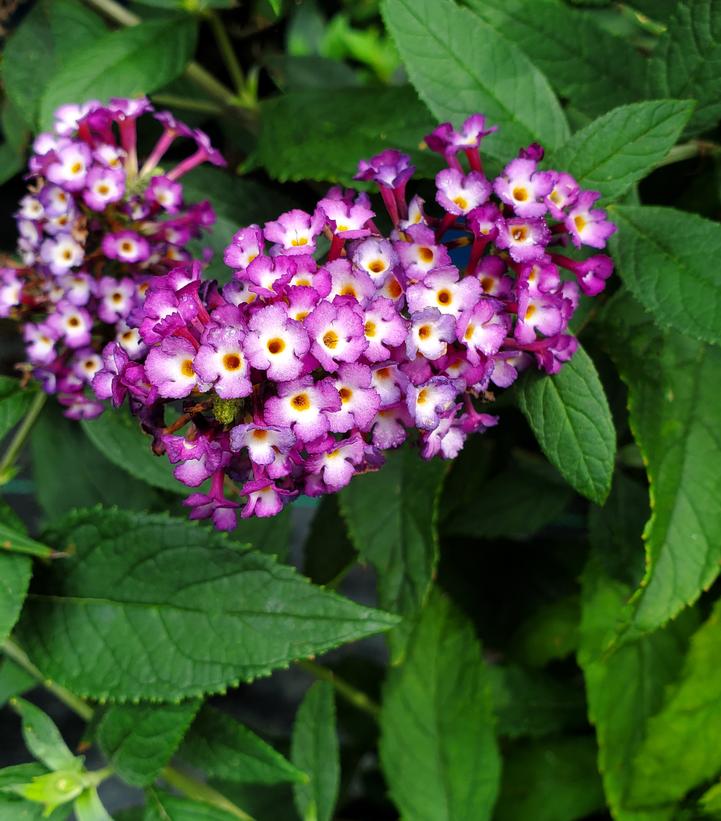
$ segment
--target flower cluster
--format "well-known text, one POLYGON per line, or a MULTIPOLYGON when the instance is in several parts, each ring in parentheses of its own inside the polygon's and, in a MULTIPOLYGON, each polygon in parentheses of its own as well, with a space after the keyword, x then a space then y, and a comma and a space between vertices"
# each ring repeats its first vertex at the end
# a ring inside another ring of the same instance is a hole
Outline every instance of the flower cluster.
POLYGON ((101 364, 100 350, 113 337, 131 359, 139 359, 146 351, 132 318, 141 305, 148 283, 190 257, 185 246, 216 219, 208 201, 188 206, 183 201, 182 175, 201 163, 225 164, 204 133, 186 126, 167 112, 155 112, 147 99, 113 99, 107 106, 96 102, 58 108, 53 132, 38 135, 29 164, 30 185, 16 214, 22 267, 0 269, 0 317, 14 316, 22 323, 28 364, 47 392, 56 394, 71 418, 88 418, 98 415, 104 407, 85 391, 101 364), (148 112, 163 129, 156 144, 140 169, 137 148, 137 119, 148 112), (177 138, 189 138, 193 153, 166 172, 158 166, 177 138))
POLYGON ((145 429, 154 435, 154 451, 167 454, 179 480, 194 488, 210 479, 209 491, 190 495, 191 518, 211 518, 219 529, 234 528, 238 506, 242 516, 271 516, 299 492, 313 496, 339 490, 356 474, 380 467, 386 449, 397 447, 410 435, 418 441, 423 457, 455 457, 469 434, 496 424, 497 418, 486 412, 494 388, 506 388, 532 363, 552 374, 573 355, 578 343, 566 330, 581 293, 598 294, 613 269, 609 257, 597 254, 580 261, 559 252, 567 246, 601 248, 615 228, 595 205, 598 194, 582 190, 569 174, 539 168, 543 150, 533 144, 491 181, 484 175, 479 148, 487 130, 483 116, 475 115, 458 131, 444 123, 427 138, 428 147, 442 154, 448 167, 437 174, 435 198, 443 214, 431 215, 418 195, 407 201, 406 188, 414 170, 407 155, 390 149, 360 164, 357 179, 376 182, 392 226, 384 235, 367 194, 333 188, 311 214, 295 209, 260 227, 254 224, 235 233, 224 260, 235 271, 228 285, 200 281, 200 265, 183 266, 152 282, 138 320, 140 341, 148 350, 142 362, 134 360, 119 343, 109 343, 103 354, 104 366, 93 381, 97 395, 120 404, 127 394, 145 429), (182 415, 166 421, 165 406, 182 399, 182 415))

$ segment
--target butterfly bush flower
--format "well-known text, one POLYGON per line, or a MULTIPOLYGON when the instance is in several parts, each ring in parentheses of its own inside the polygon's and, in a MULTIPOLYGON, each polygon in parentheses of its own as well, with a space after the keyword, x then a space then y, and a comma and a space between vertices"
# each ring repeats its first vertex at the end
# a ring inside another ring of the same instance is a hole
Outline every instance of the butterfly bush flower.
MULTIPOLYGON (((224 163, 202 132, 191 130, 165 113, 155 113, 147 98, 112 100, 107 106, 97 102, 62 106, 56 113, 53 131, 37 136, 29 163, 29 193, 21 199, 16 215, 19 236, 18 250, 22 265, 0 273, 0 315, 20 320, 26 344, 27 369, 34 372, 47 392, 56 393, 68 416, 87 418, 98 415, 103 407, 88 390, 95 371, 77 364, 74 351, 89 346, 87 361, 99 362, 104 346, 115 339, 132 360, 145 354, 146 348, 131 317, 140 310, 148 283, 191 257, 184 247, 215 220, 210 204, 185 205, 181 175, 200 162, 224 163), (162 127, 161 137, 140 171, 136 145, 138 128, 151 131, 153 117, 162 127), (190 157, 163 172, 157 164, 177 138, 180 147, 190 145, 190 157)), ((117 385, 108 395, 118 399, 128 391, 117 385)), ((225 385, 217 376, 212 381, 225 385)))
MULTIPOLYGON (((129 307, 127 278, 67 281, 57 303, 57 322, 34 326, 28 342, 38 363, 52 361, 58 346, 76 344, 76 373, 91 373, 98 397, 120 403, 125 397, 153 438, 155 452, 166 454, 178 479, 194 489, 207 480, 211 486, 185 499, 192 518, 210 519, 219 529, 233 529, 237 516, 273 516, 296 496, 337 492, 361 473, 379 469, 386 451, 411 440, 424 458, 455 458, 469 435, 494 427, 493 392, 511 386, 522 371, 534 366, 555 374, 578 347, 567 326, 582 293, 593 296, 602 290, 614 267, 605 254, 579 255, 578 246, 601 247, 614 228, 596 204, 598 194, 582 190, 570 175, 543 167, 541 146, 524 147, 495 180, 485 176, 480 151, 481 141, 495 130, 476 114, 457 129, 445 122, 425 140, 448 164, 436 177, 435 210, 405 191, 414 172, 409 156, 390 149, 360 163, 357 179, 376 182, 387 215, 377 215, 367 194, 333 188, 309 211, 294 209, 265 224, 240 228, 230 240, 223 259, 233 273, 229 283, 202 282, 200 265, 187 263, 145 280, 146 296, 129 307), (84 337, 86 299, 100 300, 106 317, 118 318, 118 337, 106 345, 99 363, 84 337)), ((177 209, 181 201, 174 174, 164 174, 150 188, 149 202, 177 209)), ((33 223, 50 208, 63 214, 64 202, 54 193, 22 203, 23 219, 33 223)), ((108 240, 119 253, 140 253, 139 237, 112 231, 108 240)), ((13 273, 0 273, 0 301, 14 298, 16 286, 13 273)), ((166 136, 182 128, 168 119, 166 136)), ((154 153, 165 151, 165 135, 154 153)))

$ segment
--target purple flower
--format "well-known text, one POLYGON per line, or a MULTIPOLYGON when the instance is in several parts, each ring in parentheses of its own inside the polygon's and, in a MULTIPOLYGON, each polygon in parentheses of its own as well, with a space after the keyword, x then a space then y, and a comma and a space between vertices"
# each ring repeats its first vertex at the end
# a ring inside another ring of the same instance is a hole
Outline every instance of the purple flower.
POLYGON ((195 357, 193 366, 200 379, 213 387, 218 396, 224 399, 241 398, 249 395, 253 391, 250 379, 250 369, 243 350, 242 344, 245 334, 241 329, 228 326, 218 327, 211 327, 206 328, 202 338, 200 347, 195 357))
POLYGON ((103 253, 109 258, 126 263, 137 263, 146 261, 150 255, 150 247, 147 239, 132 231, 120 231, 115 233, 106 234, 103 239, 102 244, 103 253))
POLYGON ((389 358, 390 354, 389 347, 401 346, 405 341, 408 323, 398 312, 392 301, 384 297, 378 296, 364 309, 364 334, 368 345, 363 354, 366 359, 371 362, 380 362, 389 358))
POLYGON ((607 280, 613 272, 613 261, 606 254, 596 254, 582 261, 578 261, 559 255, 552 255, 555 262, 574 273, 583 292, 589 296, 595 296, 604 290, 607 280))
POLYGON ((408 382, 407 377, 399 370, 399 366, 394 363, 374 368, 372 374, 372 385, 381 398, 381 407, 388 407, 397 403, 405 396, 405 392, 408 382))
POLYGON ((239 503, 226 499, 223 491, 224 472, 220 470, 214 473, 211 482, 211 487, 208 494, 195 493, 184 500, 183 504, 192 508, 189 518, 193 520, 210 518, 217 529, 223 531, 232 531, 237 525, 237 518, 235 510, 239 507, 239 503))
POLYGON ((407 400, 408 411, 418 427, 424 430, 433 430, 439 425, 441 418, 453 410, 458 391, 453 382, 446 377, 435 376, 417 387, 412 384, 408 385, 407 400))
POLYGON ((436 308, 431 307, 411 315, 411 327, 406 342, 406 351, 409 358, 413 358, 418 354, 429 360, 434 360, 446 354, 448 343, 455 340, 455 318, 449 314, 443 314, 436 308))
POLYGON ((456 317, 473 306, 478 300, 481 290, 479 281, 474 277, 466 277, 459 280, 459 273, 454 265, 437 270, 425 276, 423 280, 407 289, 406 296, 409 310, 414 313, 422 311, 427 308, 436 308, 442 313, 449 314, 456 317))
POLYGON ((491 299, 482 299, 472 308, 466 311, 458 318, 456 326, 458 340, 466 346, 469 360, 474 365, 480 364, 480 355, 487 356, 493 355, 499 351, 508 332, 510 322, 507 315, 502 312, 502 306, 491 299))
POLYGON ((252 261, 242 273, 242 278, 250 283, 250 290, 260 296, 271 298, 279 294, 281 290, 291 279, 295 271, 295 266, 292 258, 284 256, 271 257, 259 256, 252 261))
POLYGON ((90 152, 86 145, 69 141, 65 141, 54 150, 56 159, 49 164, 45 172, 46 177, 52 182, 71 192, 78 191, 84 187, 91 162, 90 152))
POLYGON ((288 429, 257 424, 241 424, 233 428, 230 433, 230 443, 231 449, 237 452, 247 448, 250 459, 255 465, 268 466, 274 462, 278 453, 287 454, 295 443, 295 435, 288 429))
POLYGON ((551 214, 556 220, 564 220, 566 215, 563 209, 570 207, 575 203, 579 192, 579 186, 575 179, 569 174, 563 172, 555 173, 554 186, 546 198, 546 203, 551 214))
POLYGON ((517 216, 524 218, 530 218, 539 217, 545 214, 547 210, 545 199, 552 191, 554 183, 554 174, 550 172, 544 172, 538 171, 536 162, 530 159, 519 159, 514 160, 506 166, 503 172, 494 182, 493 188, 498 197, 505 203, 513 208, 517 216))
POLYGON ((450 265, 451 259, 445 246, 436 243, 434 231, 423 224, 409 227, 406 232, 411 241, 397 241, 394 245, 407 276, 412 279, 421 279, 432 270, 450 265))
POLYGON ((341 410, 341 397, 330 379, 324 379, 314 384, 312 377, 308 376, 293 382, 285 382, 278 385, 278 396, 269 398, 266 403, 264 412, 265 422, 269 425, 284 428, 290 428, 298 439, 304 442, 309 442, 327 433, 329 429, 328 412, 341 410))
POLYGON ((322 270, 330 276, 331 286, 326 296, 330 300, 337 296, 352 298, 363 306, 375 295, 376 289, 371 278, 362 270, 352 267, 347 259, 337 259, 326 264, 322 270))
POLYGON ((254 224, 238 231, 233 237, 230 245, 224 251, 224 261, 226 265, 237 270, 244 270, 259 256, 263 253, 264 245, 263 234, 259 226, 254 224))
POLYGON ((323 212, 317 209, 312 215, 298 209, 294 209, 281 215, 277 220, 266 223, 264 230, 265 237, 271 242, 276 243, 276 247, 284 253, 292 255, 299 254, 312 254, 315 250, 315 239, 322 230, 325 218, 323 212))
POLYGON ((252 367, 261 370, 267 371, 267 378, 282 382, 296 379, 304 369, 303 358, 310 348, 310 342, 307 332, 301 324, 289 318, 286 307, 281 304, 273 304, 262 308, 253 314, 249 322, 249 330, 244 342, 245 353, 252 367))
POLYGON ((68 347, 77 348, 88 345, 91 340, 92 319, 88 311, 81 307, 78 307, 67 301, 61 301, 56 307, 56 311, 50 315, 47 322, 63 340, 68 347))
POLYGON ((482 291, 485 295, 505 299, 510 297, 512 293, 514 282, 512 278, 506 275, 507 268, 505 263, 500 257, 493 255, 487 255, 481 259, 474 274, 479 280, 482 291))
POLYGON ((437 427, 430 431, 423 431, 421 435, 421 453, 424 459, 429 459, 439 454, 445 459, 455 459, 465 444, 466 434, 458 420, 450 415, 441 419, 437 427))
POLYGON ((369 207, 362 203, 347 203, 341 199, 327 198, 319 200, 318 207, 326 217, 333 233, 342 238, 350 239, 368 236, 371 232, 367 224, 375 215, 369 207))
POLYGON ((473 171, 466 175, 454 168, 449 168, 437 173, 435 180, 437 189, 436 200, 449 214, 464 216, 474 209, 485 203, 492 191, 491 185, 481 173, 473 171))
POLYGON ((529 343, 536 340, 536 330, 547 336, 558 334, 568 318, 568 307, 565 300, 561 297, 551 294, 532 296, 526 286, 519 290, 517 320, 514 333, 516 339, 523 343, 529 343))
POLYGON ((170 180, 166 175, 157 175, 152 178, 145 193, 145 198, 148 202, 158 206, 165 211, 169 213, 177 213, 182 206, 182 185, 176 181, 170 180))
POLYGON ((98 314, 103 321, 111 324, 128 316, 132 308, 135 295, 135 284, 132 279, 126 277, 120 280, 109 277, 103 277, 98 284, 98 294, 99 301, 98 314))
POLYGON ((55 344, 59 338, 60 334, 46 322, 35 325, 30 323, 26 324, 23 329, 23 337, 26 344, 26 351, 29 361, 35 365, 47 365, 53 362, 56 356, 55 344))
POLYGON ((360 160, 354 179, 364 181, 372 181, 384 187, 392 189, 404 187, 415 171, 415 167, 411 163, 410 156, 394 149, 387 149, 367 160, 360 160))
POLYGON ((356 471, 356 466, 364 462, 365 444, 360 435, 356 433, 345 440, 337 441, 329 437, 321 445, 314 449, 307 462, 307 470, 311 476, 318 475, 324 486, 323 491, 328 492, 335 492, 349 484, 356 471))
POLYGON ((517 262, 531 261, 540 258, 545 252, 545 247, 550 241, 551 235, 546 223, 543 219, 536 219, 515 218, 505 220, 500 218, 497 222, 498 234, 495 241, 499 248, 508 249, 511 258, 517 262))
POLYGON ((405 404, 401 403, 381 409, 375 418, 372 430, 372 441, 373 445, 384 450, 399 447, 405 440, 407 436, 406 429, 412 427, 413 421, 409 414, 405 404))
POLYGON ((458 131, 454 130, 452 124, 448 122, 441 124, 430 134, 425 137, 425 142, 432 151, 442 154, 449 164, 458 163, 454 156, 461 150, 479 149, 483 138, 497 130, 497 126, 486 127, 486 118, 479 113, 468 117, 458 131))
POLYGON ((166 337, 155 347, 151 348, 146 359, 145 368, 149 380, 157 389, 160 396, 175 399, 182 398, 190 394, 197 384, 198 378, 194 366, 196 349, 187 339, 179 337, 166 337))
POLYGON ((125 175, 123 171, 100 166, 94 166, 87 175, 86 187, 83 193, 83 198, 88 207, 96 211, 103 211, 108 204, 120 201, 125 193, 125 175))
POLYGON ((363 313, 359 306, 336 301, 332 303, 322 301, 305 320, 304 325, 311 339, 310 351, 326 371, 335 372, 340 362, 355 362, 368 345, 364 333, 363 313))
POLYGON ((398 256, 389 240, 374 237, 370 237, 354 246, 351 256, 352 263, 355 268, 366 273, 376 286, 383 283, 389 273, 396 265, 398 261, 398 256))
POLYGON ((241 493, 247 497, 247 502, 240 512, 243 518, 254 516, 262 518, 275 516, 281 511, 284 505, 284 499, 294 494, 292 492, 277 487, 270 478, 260 478, 246 483, 241 489, 241 493))
POLYGON ((343 433, 355 428, 363 432, 368 431, 379 408, 381 400, 378 393, 372 386, 372 376, 371 369, 366 365, 357 363, 343 365, 339 369, 335 384, 341 400, 341 410, 334 412, 328 413, 330 430, 335 433, 343 433))
POLYGON ((53 238, 45 239, 40 248, 40 258, 48 267, 51 273, 55 275, 61 275, 66 273, 71 269, 83 263, 84 253, 82 246, 66 233, 53 238))
POLYGON ((593 209, 593 205, 600 196, 599 192, 587 191, 582 191, 578 196, 568 215, 565 220, 565 225, 575 246, 579 247, 583 244, 600 249, 605 247, 607 238, 617 230, 615 225, 606 219, 606 212, 600 209, 593 209))
POLYGON ((123 376, 129 363, 129 359, 127 354, 120 345, 115 342, 110 342, 104 348, 102 354, 102 368, 95 373, 92 382, 93 389, 98 399, 110 399, 117 408, 122 404, 128 389, 123 380, 123 376))

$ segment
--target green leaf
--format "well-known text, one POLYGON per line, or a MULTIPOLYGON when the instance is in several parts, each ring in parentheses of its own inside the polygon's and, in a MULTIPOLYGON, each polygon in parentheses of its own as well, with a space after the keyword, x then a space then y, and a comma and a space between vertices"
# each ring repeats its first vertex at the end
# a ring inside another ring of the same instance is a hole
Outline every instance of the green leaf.
MULTIPOLYGON (((8 96, 21 112, 30 125, 37 128, 40 111, 40 99, 47 86, 70 59, 92 45, 106 33, 107 29, 102 19, 79 0, 39 0, 9 39, 3 54, 2 73, 5 88, 8 96)), ((63 103, 74 100, 71 95, 59 102, 63 103)))
POLYGON ((92 420, 84 420, 79 424, 95 447, 111 462, 121 468, 132 476, 150 485, 182 495, 186 495, 188 489, 173 476, 173 467, 165 455, 158 456, 153 453, 151 446, 152 439, 142 431, 138 422, 125 407, 119 409, 109 408, 100 416, 92 420))
POLYGON ((466 536, 481 539, 506 538, 524 538, 538 531, 555 520, 567 506, 573 493, 555 469, 541 459, 530 458, 519 451, 513 456, 508 467, 484 483, 483 493, 474 498, 472 504, 453 511, 443 520, 442 533, 447 536, 466 536))
MULTIPOLYGON (((388 454, 387 463, 380 471, 356 478, 340 495, 341 511, 347 522, 349 534, 362 560, 368 561, 377 571, 380 607, 411 618, 422 606, 429 592, 438 559, 437 517, 440 494, 447 464, 438 459, 423 460, 409 446, 388 454)), ((401 648, 397 645, 395 656, 401 648)))
POLYGON ((381 7, 386 24, 396 43, 411 81, 424 101, 438 120, 451 120, 456 126, 468 115, 483 112, 491 124, 499 124, 499 131, 484 140, 483 148, 493 156, 512 157, 521 147, 537 140, 549 149, 558 148, 570 135, 563 112, 546 79, 517 47, 467 9, 458 7, 452 0, 384 0, 381 7))
POLYGON ((37 391, 36 385, 26 388, 22 388, 18 379, 0 376, 0 440, 21 420, 26 413, 37 391))
POLYGON ((717 783, 704 793, 698 801, 704 811, 709 817, 718 818, 721 814, 721 784, 717 783))
POLYGON ((200 700, 189 700, 175 704, 151 704, 147 703, 115 705, 110 706, 101 716, 96 727, 95 736, 101 750, 116 773, 129 784, 142 787, 151 785, 179 747, 185 733, 193 720, 201 704, 200 700))
POLYGON ((304 573, 316 584, 328 584, 338 577, 358 556, 348 536, 346 528, 339 525, 341 518, 338 496, 334 494, 323 497, 316 511, 304 547, 304 573))
POLYGON ((57 727, 47 714, 33 704, 21 698, 14 698, 11 704, 21 717, 23 737, 30 752, 51 770, 79 770, 79 760, 70 750, 65 743, 57 727))
POLYGON ((144 821, 237 821, 238 816, 229 812, 209 804, 178 797, 158 790, 153 789, 148 791, 148 801, 144 821))
POLYGON ((49 815, 45 814, 41 804, 23 800, 10 795, 0 794, 0 821, 64 821, 71 812, 71 805, 64 805, 59 807, 49 815))
POLYGON ((236 528, 231 532, 230 537, 240 544, 248 545, 267 554, 276 556, 279 561, 285 561, 290 551, 292 534, 292 507, 286 507, 276 516, 266 518, 252 517, 248 519, 239 519, 236 528))
POLYGON ((661 162, 678 139, 694 108, 693 102, 674 100, 653 100, 622 106, 606 113, 576 133, 552 156, 552 163, 557 167, 572 174, 583 187, 598 191, 607 199, 617 199, 661 162))
POLYGON ((409 86, 397 88, 356 88, 295 91, 269 100, 262 105, 261 129, 256 156, 271 176, 283 182, 311 179, 357 185, 353 181, 359 160, 369 157, 388 147, 399 148, 411 154, 414 163, 422 176, 433 176, 441 167, 439 160, 427 150, 420 150, 423 139, 434 127, 433 118, 409 86))
POLYGON ((519 407, 526 417, 545 455, 577 491, 591 500, 602 504, 610 490, 616 447, 616 436, 607 399, 593 362, 580 346, 575 355, 554 376, 543 376, 537 373, 530 374, 517 385, 516 396, 519 407))
POLYGON ((670 208, 646 206, 613 206, 611 213, 620 230, 612 242, 613 254, 618 263, 619 272, 631 292, 652 315, 659 325, 708 342, 721 343, 721 274, 708 262, 721 252, 721 227, 718 223, 687 212, 670 208))
POLYGON ((15 149, 7 143, 0 144, 0 185, 4 184, 22 170, 25 165, 25 161, 24 157, 17 153, 15 149))
POLYGON ((76 814, 77 821, 114 821, 108 813, 100 800, 96 789, 93 787, 84 791, 75 801, 73 806, 76 814))
POLYGON ((294 784, 295 803, 301 817, 306 821, 331 821, 338 796, 340 779, 339 744, 336 723, 336 714, 333 687, 329 682, 316 682, 307 692, 298 711, 293 728, 291 758, 296 766, 310 775, 310 784, 294 784))
POLYGON ((295 808, 291 785, 287 784, 265 785, 243 784, 224 781, 215 781, 211 784, 218 789, 227 797, 258 821, 269 818, 273 821, 298 821, 298 814, 295 808))
POLYGON ((0 663, 0 707, 4 706, 12 697, 22 694, 36 686, 37 682, 34 678, 21 667, 9 658, 5 657, 0 663))
POLYGON ((191 244, 190 250, 200 257, 200 249, 209 246, 214 251, 214 258, 205 275, 227 281, 232 271, 223 263, 223 251, 230 243, 232 236, 241 226, 255 222, 260 224, 275 217, 281 212, 292 209, 298 205, 286 194, 249 179, 242 179, 216 168, 201 166, 183 177, 184 197, 190 202, 210 200, 217 219, 210 232, 204 232, 202 237, 191 244))
POLYGON ((596 513, 591 533, 594 540, 592 553, 582 579, 582 611, 578 660, 585 677, 590 719, 596 728, 599 750, 599 768, 602 773, 606 795, 614 816, 625 821, 665 821, 673 815, 673 807, 634 812, 627 807, 626 798, 630 782, 630 764, 643 739, 649 718, 657 712, 663 703, 665 690, 679 675, 689 636, 697 623, 692 610, 665 628, 612 651, 607 648, 615 641, 617 628, 627 609, 627 603, 642 556, 641 529, 645 512, 645 506, 636 486, 624 478, 615 484, 607 507, 596 513), (607 549, 614 546, 612 555, 607 549))
POLYGON ((498 789, 500 773, 500 760, 495 738, 489 679, 472 626, 441 593, 434 592, 411 636, 403 666, 391 670, 385 687, 381 715, 380 756, 390 794, 403 817, 419 821, 482 821, 490 818, 498 789))
POLYGON ((605 806, 604 794, 596 765, 596 747, 593 740, 585 737, 570 737, 544 740, 511 747, 505 754, 501 789, 494 817, 495 821, 517 821, 522 818, 537 821, 575 821, 602 811, 605 806))
POLYGON ((721 603, 717 602, 710 617, 692 637, 682 671, 676 685, 668 690, 662 707, 648 722, 645 738, 639 748, 633 761, 628 803, 632 806, 678 802, 689 790, 713 778, 721 769, 721 749, 718 744, 718 737, 721 726, 721 669, 717 663, 721 649, 721 603))
POLYGON ((9 527, 0 521, 0 550, 5 550, 45 558, 50 556, 54 553, 51 548, 32 539, 25 534, 17 531, 14 527, 9 527))
POLYGON ((607 32, 598 26, 590 15, 572 9, 557 0, 466 0, 467 4, 488 24, 519 47, 545 75, 561 97, 570 100, 578 108, 591 116, 597 116, 614 107, 644 97, 645 61, 639 52, 626 41, 607 32))
POLYGON ((158 515, 92 510, 71 515, 51 532, 56 545, 74 544, 74 557, 63 562, 62 570, 53 567, 26 606, 19 629, 19 639, 35 664, 47 675, 80 695, 114 700, 147 699, 176 700, 221 690, 242 680, 251 681, 293 661, 390 628, 397 621, 388 614, 366 608, 312 585, 306 580, 262 553, 237 550, 226 537, 194 524, 158 515), (159 637, 150 654, 147 643, 150 635, 159 637))
POLYGON ((32 571, 32 563, 28 557, 19 555, 6 555, 0 554, 0 647, 5 640, 14 626, 19 616, 27 592, 32 571))
POLYGON ((44 92, 40 105, 41 124, 45 127, 51 126, 55 108, 69 100, 80 103, 90 99, 105 100, 112 96, 132 96, 149 93, 162 87, 180 75, 191 58, 195 48, 196 24, 191 18, 182 17, 145 22, 109 33, 99 38, 59 66, 44 92))
POLYGON ((681 0, 668 24, 668 28, 651 55, 648 71, 648 96, 684 99, 696 99, 698 104, 689 124, 688 133, 693 134, 705 131, 714 126, 721 116, 721 7, 713 0, 681 0))
POLYGON ((582 691, 577 687, 556 678, 544 671, 528 670, 516 665, 488 667, 488 671, 498 735, 512 739, 523 737, 539 738, 569 729, 577 729, 585 724, 585 703, 582 691))
POLYGON ((532 616, 521 625, 511 642, 509 652, 515 659, 530 667, 542 667, 552 660, 565 658, 577 649, 578 640, 579 601, 576 595, 572 594, 541 606, 534 611, 532 616))
POLYGON ((145 509, 152 507, 157 498, 148 485, 133 478, 106 459, 89 440, 78 423, 63 417, 56 403, 47 403, 34 426, 30 439, 32 456, 32 471, 37 500, 48 518, 57 519, 71 509, 101 503, 111 505, 121 500, 125 509, 145 509))
POLYGON ((645 462, 650 483, 652 515, 644 532, 647 554, 645 576, 634 598, 630 621, 624 634, 626 638, 654 630, 697 599, 719 574, 721 554, 721 509, 717 502, 721 492, 721 473, 715 468, 721 458, 721 440, 716 429, 721 382, 721 349, 693 341, 677 333, 665 336, 627 293, 613 300, 607 312, 605 340, 629 392, 630 425, 645 462))
POLYGON ((205 706, 194 722, 180 750, 180 757, 189 764, 203 770, 210 778, 242 783, 271 784, 307 780, 307 776, 288 761, 270 745, 229 715, 210 706, 205 706))

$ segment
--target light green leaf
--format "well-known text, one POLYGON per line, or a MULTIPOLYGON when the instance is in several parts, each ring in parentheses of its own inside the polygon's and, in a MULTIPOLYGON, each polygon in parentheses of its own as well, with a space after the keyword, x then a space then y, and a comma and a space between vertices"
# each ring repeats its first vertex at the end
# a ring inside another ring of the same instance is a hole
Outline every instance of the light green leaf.
POLYGON ((713 778, 721 769, 721 749, 717 743, 721 725, 721 669, 717 663, 721 649, 721 603, 717 602, 710 617, 692 637, 682 671, 676 685, 668 690, 662 708, 649 720, 645 737, 634 758, 628 799, 629 805, 642 807, 658 803, 670 803, 680 801, 689 790, 713 778))
POLYGON ((577 491, 591 500, 602 504, 610 490, 616 447, 616 435, 607 400, 593 362, 580 346, 573 358, 564 364, 559 373, 548 377, 533 372, 520 382, 516 391, 518 405, 526 417, 545 455, 577 491))
POLYGON ((466 0, 467 4, 488 24, 519 47, 545 75, 561 97, 570 100, 576 107, 592 116, 598 116, 613 107, 644 97, 645 59, 626 41, 609 33, 597 25, 591 15, 571 9, 559 0, 466 0))
POLYGON ((156 789, 150 789, 147 794, 148 799, 144 821, 237 821, 238 816, 229 812, 209 804, 178 797, 156 789))
POLYGON ((698 104, 689 124, 688 133, 693 134, 705 131, 714 126, 721 116, 721 8, 715 0, 680 0, 673 15, 668 23, 668 28, 651 55, 648 72, 648 96, 684 99, 696 99, 698 104))
MULTIPOLYGON (((9 97, 31 126, 37 127, 40 110, 40 99, 47 86, 70 59, 93 44, 106 33, 107 29, 102 19, 79 0, 39 0, 9 39, 3 54, 2 73, 5 88, 9 97)), ((72 102, 72 96, 68 96, 59 103, 72 102)))
POLYGON ((70 100, 80 103, 95 98, 104 101, 111 97, 145 94, 157 90, 180 75, 191 58, 195 48, 196 24, 191 18, 183 17, 171 20, 165 19, 146 22, 109 33, 99 38, 59 66, 44 92, 40 105, 41 124, 46 128, 52 124, 53 113, 58 106, 70 100))
POLYGON ((622 294, 609 305, 604 334, 609 350, 629 391, 630 426, 645 460, 650 483, 652 515, 644 532, 647 554, 645 576, 633 600, 634 608, 624 638, 653 631, 697 599, 719 574, 721 554, 721 473, 716 469, 721 457, 721 443, 717 423, 721 381, 721 350, 676 334, 665 336, 628 294, 622 294))
POLYGON ((78 821, 114 821, 108 813, 101 801, 95 788, 88 788, 74 802, 74 809, 78 821))
POLYGON ((573 175, 582 187, 598 191, 607 199, 617 199, 661 162, 678 139, 693 110, 694 102, 674 100, 653 100, 619 107, 608 112, 577 132, 553 156, 551 161, 554 166, 573 175))
POLYGON ((31 703, 21 698, 13 698, 11 705, 21 717, 23 737, 30 752, 51 770, 79 770, 80 762, 67 746, 57 727, 47 714, 31 703))
POLYGON ((0 440, 4 437, 20 420, 26 413, 37 391, 37 386, 33 385, 26 388, 21 387, 19 380, 10 377, 0 376, 0 440))
POLYGON ((27 591, 32 571, 32 563, 28 557, 20 555, 0 554, 0 645, 4 642, 18 619, 27 591))
POLYGON ((505 754, 501 789, 494 817, 494 821, 518 821, 523 818, 538 821, 575 821, 602 811, 605 806, 604 794, 596 765, 596 746, 593 739, 585 737, 568 737, 541 740, 512 746, 505 754))
POLYGON ((721 783, 717 783, 704 793, 698 801, 705 815, 715 818, 721 817, 721 783))
POLYGON ((708 342, 721 343, 721 273, 709 261, 721 252, 721 227, 718 223, 684 211, 664 207, 612 206, 611 213, 620 230, 612 241, 612 250, 622 277, 631 292, 652 315, 659 325, 708 342))
POLYGON ((200 700, 188 700, 175 704, 151 704, 147 703, 112 705, 100 717, 95 730, 95 737, 104 755, 117 774, 128 783, 137 786, 150 786, 172 757, 201 705, 200 700))
POLYGON ((218 691, 242 680, 251 681, 293 661, 390 628, 396 621, 391 615, 363 607, 317 587, 263 553, 237 550, 226 537, 194 524, 160 515, 92 510, 72 514, 51 533, 54 545, 74 544, 74 557, 63 562, 62 570, 52 569, 27 604, 19 629, 19 639, 35 664, 47 675, 79 695, 116 700, 145 699, 175 700, 218 691), (150 654, 147 643, 149 634, 161 637, 150 654))
POLYGON ((490 124, 499 124, 499 131, 487 138, 482 147, 492 155, 510 160, 522 146, 538 140, 550 150, 559 147, 570 135, 563 112, 546 79, 515 45, 467 9, 458 7, 452 0, 384 0, 381 7, 386 24, 396 43, 411 81, 422 99, 439 120, 449 120, 458 126, 465 117, 478 112, 484 113, 490 124))
POLYGON ((210 778, 242 783, 271 784, 307 780, 307 776, 288 761, 271 746, 250 730, 227 714, 207 705, 193 723, 180 750, 180 757, 191 765, 203 770, 210 778))
POLYGON ((388 147, 398 148, 411 154, 413 161, 423 176, 433 176, 441 167, 440 161, 429 150, 420 148, 423 139, 434 127, 433 117, 408 86, 397 88, 356 88, 295 91, 269 100, 262 105, 261 131, 256 157, 272 177, 282 181, 311 179, 352 184, 359 160, 369 157, 388 147))
POLYGON ((578 660, 585 677, 590 719, 596 728, 599 750, 599 766, 611 811, 619 821, 667 821, 673 816, 673 807, 650 808, 637 812, 627 807, 626 798, 630 782, 630 763, 643 739, 649 718, 658 711, 663 703, 665 690, 679 675, 689 636, 697 623, 692 611, 663 629, 611 651, 607 648, 615 641, 618 625, 625 616, 628 600, 642 563, 641 531, 646 509, 642 491, 628 480, 621 478, 615 485, 607 506, 595 513, 591 531, 593 550, 582 578, 582 611, 578 660))
POLYGON ((17 531, 14 527, 9 527, 0 521, 0 551, 5 550, 45 558, 51 556, 53 552, 51 548, 32 539, 25 534, 17 531))
POLYGON ((390 794, 403 817, 417 821, 482 821, 491 817, 500 779, 500 760, 495 738, 489 678, 481 658, 481 651, 472 626, 444 596, 434 591, 411 636, 403 665, 391 671, 385 686, 381 714, 380 756, 390 794))
POLYGON ((294 784, 295 803, 301 817, 306 821, 331 821, 338 796, 340 777, 339 744, 337 732, 333 686, 327 682, 316 682, 308 691, 297 713, 293 729, 291 757, 295 765, 310 776, 310 784, 294 784))
POLYGON ((92 420, 83 420, 80 424, 90 440, 106 458, 132 476, 150 485, 182 495, 186 495, 188 489, 172 475, 173 467, 165 455, 158 456, 154 454, 151 448, 152 439, 142 431, 136 419, 124 408, 109 408, 100 416, 92 420))
MULTIPOLYGON (((389 454, 387 462, 380 471, 356 478, 340 495, 341 511, 347 523, 350 537, 362 559, 373 565, 377 572, 380 607, 410 618, 422 607, 430 588, 438 559, 437 515, 440 494, 447 464, 438 459, 423 460, 408 446, 389 454)), ((402 648, 396 643, 396 655, 402 648)))

